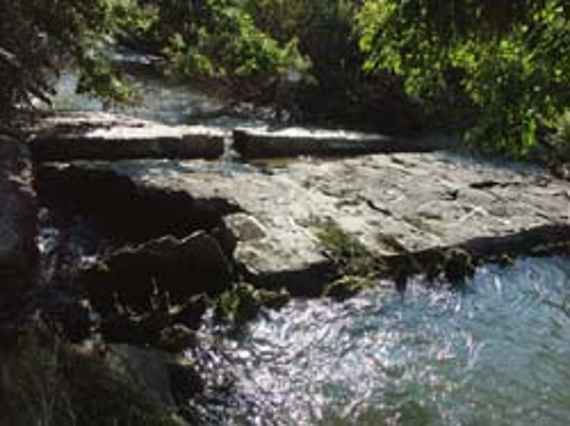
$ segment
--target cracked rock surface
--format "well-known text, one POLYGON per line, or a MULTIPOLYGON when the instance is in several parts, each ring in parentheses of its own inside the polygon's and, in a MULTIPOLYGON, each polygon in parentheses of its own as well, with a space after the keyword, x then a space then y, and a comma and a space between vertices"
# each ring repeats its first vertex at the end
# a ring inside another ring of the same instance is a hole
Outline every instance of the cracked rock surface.
POLYGON ((208 168, 195 161, 161 160, 137 160, 98 164, 97 168, 111 171, 120 176, 129 178, 136 187, 146 190, 164 190, 186 193, 202 205, 216 206, 223 200, 236 209, 217 212, 238 240, 235 258, 250 279, 269 288, 286 284, 304 294, 307 286, 327 279, 332 266, 317 236, 317 231, 322 224, 333 222, 346 232, 359 239, 369 250, 382 256, 392 256, 463 244, 471 240, 483 238, 504 238, 529 230, 546 226, 560 226, 559 237, 570 239, 570 195, 568 183, 554 179, 531 167, 505 164, 496 165, 470 158, 438 152, 376 155, 336 160, 320 160, 302 159, 235 173, 208 168))

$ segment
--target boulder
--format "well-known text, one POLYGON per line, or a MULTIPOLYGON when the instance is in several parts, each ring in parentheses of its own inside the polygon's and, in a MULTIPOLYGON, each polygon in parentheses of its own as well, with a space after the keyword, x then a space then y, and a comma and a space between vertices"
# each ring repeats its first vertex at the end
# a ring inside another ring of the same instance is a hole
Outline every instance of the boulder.
POLYGON ((35 240, 37 233, 37 209, 35 193, 33 186, 33 176, 29 150, 25 144, 11 137, 0 135, 0 304, 15 295, 31 287, 36 278, 38 255, 35 240))
POLYGON ((144 310, 152 308, 152 300, 157 294, 168 293, 172 302, 184 302, 191 296, 202 293, 215 294, 222 292, 229 286, 232 278, 232 266, 216 239, 204 231, 199 231, 183 239, 167 236, 159 238, 137 246, 120 249, 110 254, 100 263, 82 272, 78 280, 83 283, 97 308, 106 309, 114 303, 116 295, 121 303, 144 310))

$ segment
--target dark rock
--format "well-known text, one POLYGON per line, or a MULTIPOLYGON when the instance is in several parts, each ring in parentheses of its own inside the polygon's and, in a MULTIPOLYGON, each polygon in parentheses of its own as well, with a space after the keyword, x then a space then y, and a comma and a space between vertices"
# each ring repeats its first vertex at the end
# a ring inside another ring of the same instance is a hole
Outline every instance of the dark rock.
POLYGON ((190 365, 184 365, 172 363, 168 365, 168 369, 170 376, 172 395, 179 406, 185 406, 188 402, 188 400, 204 392, 206 385, 205 381, 195 369, 190 365))
POLYGON ((162 330, 158 339, 153 345, 155 347, 162 350, 173 353, 179 353, 190 348, 195 346, 197 342, 197 338, 195 332, 191 330, 187 327, 181 324, 175 324, 162 330))
POLYGON ((235 241, 223 226, 222 215, 239 210, 237 206, 219 198, 203 199, 195 197, 184 191, 146 187, 141 187, 128 177, 105 167, 103 163, 77 163, 73 164, 50 164, 38 168, 38 193, 43 203, 53 209, 57 209, 65 217, 71 217, 78 214, 84 216, 97 226, 99 232, 119 241, 141 242, 167 234, 182 238, 199 229, 212 230, 213 234, 217 235, 225 253, 230 254, 235 247, 235 241))
POLYGON ((37 209, 35 193, 33 186, 33 174, 29 151, 25 144, 9 136, 0 135, 0 301, 0 305, 33 286, 36 279, 38 256, 35 240, 37 233, 37 209))
POLYGON ((48 296, 44 295, 38 305, 38 311, 39 317, 43 322, 47 324, 57 333, 62 335, 65 339, 75 343, 80 342, 92 336, 93 331, 96 325, 94 318, 94 314, 87 301, 70 296, 60 296, 55 299, 48 296))
POLYGON ((155 341, 157 336, 147 332, 140 324, 139 322, 126 315, 117 315, 109 314, 104 316, 103 320, 101 322, 99 330, 105 341, 109 343, 124 343, 141 346, 144 346, 155 341))
POLYGON ((148 306, 135 312, 131 309, 127 309, 123 306, 107 306, 108 309, 101 309, 102 317, 99 329, 106 342, 125 343, 137 345, 149 345, 170 352, 179 352, 195 345, 196 341, 195 331, 200 327, 202 317, 208 307, 206 296, 201 295, 191 298, 183 305, 171 305, 169 296, 164 304, 160 306, 156 306, 156 295, 152 306, 148 306))
POLYGON ((200 327, 202 318, 208 307, 208 300, 203 294, 190 299, 189 301, 184 304, 182 308, 174 317, 174 321, 192 329, 196 330, 200 327))
POLYGON ((151 299, 156 292, 168 294, 173 302, 183 302, 191 296, 202 293, 213 294, 220 293, 228 287, 232 279, 231 264, 214 238, 205 232, 198 232, 181 240, 171 236, 163 237, 135 247, 121 249, 109 255, 103 263, 84 271, 79 280, 86 288, 93 301, 99 306, 105 307, 114 304, 114 295, 117 295, 119 301, 128 306, 135 306, 148 309, 151 304, 151 299))

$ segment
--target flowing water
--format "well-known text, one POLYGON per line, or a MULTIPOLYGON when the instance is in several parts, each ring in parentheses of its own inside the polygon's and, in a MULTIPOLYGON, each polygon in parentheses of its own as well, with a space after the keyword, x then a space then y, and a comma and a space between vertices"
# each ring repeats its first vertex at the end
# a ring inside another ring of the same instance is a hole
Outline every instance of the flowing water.
MULTIPOLYGON (((481 425, 570 426, 570 262, 567 258, 522 259, 508 267, 489 266, 479 269, 467 291, 461 293, 429 289, 419 281, 412 284, 403 299, 389 286, 359 295, 342 304, 323 300, 295 300, 279 312, 266 312, 237 333, 219 332, 212 324, 204 329, 206 335, 213 336, 211 345, 192 355, 210 376, 215 376, 217 390, 198 404, 206 424, 242 425, 481 425), (232 383, 225 383, 225 372, 231 372, 232 383)), ((173 124, 188 123, 197 112, 211 111, 219 107, 214 101, 182 86, 149 76, 139 76, 137 82, 145 95, 142 105, 127 108, 121 112, 173 124)), ((104 106, 96 100, 71 94, 77 79, 69 73, 61 81, 55 104, 58 109, 100 110, 104 106)), ((210 123, 223 126, 251 125, 233 117, 219 117, 210 123)), ((49 254, 52 235, 46 233, 43 251, 49 254)), ((79 253, 88 259, 91 252, 79 253)))
POLYGON ((231 129, 235 127, 259 127, 265 124, 262 120, 254 118, 254 114, 232 115, 222 102, 205 94, 195 87, 186 82, 164 76, 157 71, 152 66, 138 63, 136 67, 131 67, 126 74, 126 78, 137 92, 140 99, 129 105, 107 105, 99 99, 91 96, 76 93, 79 77, 76 72, 70 70, 62 74, 56 86, 56 94, 52 99, 54 109, 58 111, 105 111, 119 113, 143 119, 155 121, 169 125, 192 124, 210 125, 217 127, 231 129))
POLYGON ((480 269, 467 291, 460 293, 428 289, 418 281, 411 285, 404 299, 390 288, 362 294, 342 304, 320 300, 296 300, 279 312, 268 312, 236 335, 222 337, 216 346, 235 376, 235 393, 254 403, 244 422, 242 412, 225 419, 224 424, 334 425, 500 425, 567 426, 570 422, 570 264, 567 259, 549 258, 520 260, 510 267, 489 266, 480 269))

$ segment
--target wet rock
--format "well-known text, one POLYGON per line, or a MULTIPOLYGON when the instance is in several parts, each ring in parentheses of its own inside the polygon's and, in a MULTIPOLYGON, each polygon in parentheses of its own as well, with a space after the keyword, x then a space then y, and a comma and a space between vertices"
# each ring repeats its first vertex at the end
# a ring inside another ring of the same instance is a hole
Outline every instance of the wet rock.
POLYGON ((232 278, 231 264, 214 238, 205 232, 198 232, 183 239, 167 236, 133 247, 129 247, 115 251, 105 258, 103 262, 83 272, 78 279, 85 287, 94 303, 103 309, 116 303, 115 296, 119 302, 127 306, 139 307, 144 310, 150 308, 153 296, 157 293, 167 293, 173 303, 182 302, 194 295, 202 293, 217 294, 227 288, 232 278))
POLYGON ((61 117, 50 120, 46 118, 41 129, 37 131, 32 141, 32 153, 36 161, 66 161, 81 159, 115 160, 133 158, 215 158, 223 155, 225 133, 222 129, 199 126, 168 126, 148 121, 130 119, 108 114, 91 113, 87 116, 84 112, 83 116, 74 117, 61 117))
POLYGON ((288 303, 291 297, 289 293, 284 289, 277 291, 272 291, 264 289, 257 289, 253 285, 246 283, 240 283, 234 288, 225 292, 216 300, 215 313, 217 319, 224 322, 230 323, 235 326, 243 324, 255 318, 263 307, 271 309, 279 309, 288 303))
POLYGON ((0 305, 16 295, 31 287, 36 279, 36 272, 38 258, 35 240, 37 233, 37 209, 35 192, 33 188, 33 180, 32 165, 28 148, 23 143, 12 137, 0 134, 0 301, 0 305))
POLYGON ((102 316, 98 330, 106 342, 125 343, 143 346, 147 345, 171 352, 179 352, 195 345, 196 341, 195 331, 201 326, 201 320, 208 306, 208 301, 205 295, 196 296, 181 304, 173 304, 169 295, 164 294, 152 296, 150 305, 138 310, 128 309, 123 305, 119 304, 99 306, 102 316), (156 300, 162 297, 162 301, 156 300))
POLYGON ((366 289, 370 289, 376 286, 374 280, 368 277, 352 276, 346 276, 342 277, 328 285, 323 292, 323 296, 332 298, 338 301, 342 301, 347 299, 366 289))
POLYGON ((287 128, 278 130, 256 129, 237 129, 233 131, 234 147, 245 159, 265 158, 294 157, 302 155, 327 156, 401 152, 414 152, 431 151, 440 145, 434 144, 434 140, 416 140, 399 138, 376 134, 336 130, 297 128, 287 128))
POLYGON ((487 161, 440 152, 376 155, 338 160, 320 160, 300 159, 282 164, 270 174, 255 171, 230 174, 196 169, 193 162, 165 161, 158 164, 149 160, 107 164, 101 167, 127 178, 138 191, 173 191, 183 193, 210 206, 222 205, 208 202, 215 199, 235 207, 234 211, 212 208, 237 240, 235 259, 244 280, 256 286, 276 290, 286 287, 292 295, 319 296, 327 284, 338 278, 338 261, 327 250, 321 235, 323 224, 332 223, 360 244, 349 247, 361 247, 391 267, 424 273, 424 260, 412 261, 409 254, 431 253, 454 247, 463 248, 475 258, 496 254, 493 244, 504 251, 515 246, 526 249, 521 254, 528 254, 547 240, 570 239, 567 183, 550 177, 539 169, 515 164, 494 164, 487 161), (558 227, 557 235, 548 231, 548 227, 558 227), (532 230, 544 238, 532 238, 532 230), (476 240, 489 242, 475 244, 476 240))
POLYGON ((444 268, 445 278, 452 283, 463 283, 467 278, 471 278, 475 272, 475 266, 474 261, 470 253, 464 250, 457 248, 447 250, 444 268))
POLYGON ((270 309, 279 309, 289 303, 291 299, 291 295, 283 288, 278 291, 272 291, 261 288, 256 290, 256 297, 260 304, 260 305, 270 309))

